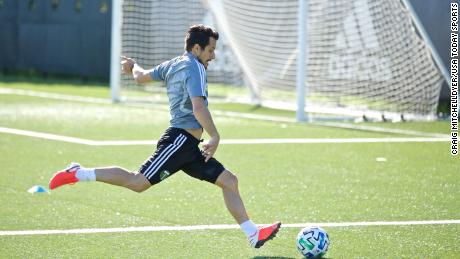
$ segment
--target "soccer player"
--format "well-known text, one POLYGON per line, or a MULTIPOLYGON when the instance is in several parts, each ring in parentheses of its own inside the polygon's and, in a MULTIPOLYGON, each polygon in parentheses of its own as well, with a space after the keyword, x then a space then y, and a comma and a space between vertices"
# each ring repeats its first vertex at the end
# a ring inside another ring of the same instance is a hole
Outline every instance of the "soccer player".
POLYGON ((213 157, 219 145, 220 136, 208 108, 207 76, 206 72, 209 62, 215 58, 215 49, 219 34, 211 28, 203 25, 193 25, 188 29, 185 39, 185 54, 164 62, 150 70, 146 70, 139 66, 134 59, 127 57, 122 57, 121 65, 123 73, 131 74, 137 83, 145 83, 154 80, 161 80, 165 81, 169 100, 171 117, 170 126, 159 139, 156 151, 134 173, 118 166, 103 168, 85 168, 77 163, 73 163, 68 167, 56 173, 52 178, 49 186, 51 190, 66 184, 71 184, 82 181, 97 181, 124 187, 137 192, 144 191, 180 170, 195 178, 209 182, 218 186, 222 189, 226 207, 245 233, 252 247, 258 248, 276 235, 281 226, 281 222, 276 222, 272 225, 257 227, 249 218, 239 193, 237 177, 213 157), (210 137, 202 151, 198 148, 204 130, 210 137))

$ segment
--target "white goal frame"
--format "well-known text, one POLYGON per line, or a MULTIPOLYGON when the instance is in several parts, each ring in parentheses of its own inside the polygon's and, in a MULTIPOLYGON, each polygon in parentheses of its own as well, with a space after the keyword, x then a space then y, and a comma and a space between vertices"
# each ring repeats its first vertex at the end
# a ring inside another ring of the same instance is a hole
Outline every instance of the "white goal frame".
MULTIPOLYGON (((297 121, 310 121, 309 113, 314 111, 306 109, 306 96, 308 92, 308 86, 305 79, 308 74, 306 63, 307 58, 308 41, 306 33, 307 29, 308 9, 309 0, 298 0, 299 7, 298 14, 299 25, 298 26, 298 40, 297 49, 298 57, 296 67, 296 98, 297 105, 296 115, 297 121)), ((123 0, 112 0, 111 50, 110 80, 111 96, 112 102, 118 102, 122 101, 121 90, 121 74, 120 59, 122 39, 121 31, 123 22, 123 0)), ((448 72, 433 44, 429 36, 426 32, 412 6, 408 0, 400 0, 406 8, 417 31, 426 44, 435 63, 447 83, 451 88, 448 72)), ((351 113, 344 115, 357 116, 351 113)))

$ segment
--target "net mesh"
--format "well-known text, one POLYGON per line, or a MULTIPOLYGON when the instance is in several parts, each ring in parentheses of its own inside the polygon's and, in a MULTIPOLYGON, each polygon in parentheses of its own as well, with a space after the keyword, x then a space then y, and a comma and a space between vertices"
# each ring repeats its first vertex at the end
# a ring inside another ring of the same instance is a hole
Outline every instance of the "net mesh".
MULTIPOLYGON (((307 110, 311 111, 356 114, 394 114, 418 117, 433 117, 436 112, 442 81, 441 74, 432 61, 428 48, 417 33, 407 10, 399 0, 339 0, 333 1, 309 0, 307 25, 306 96, 307 110)), ((219 41, 215 62, 210 65, 208 73, 209 82, 248 86, 256 98, 263 103, 295 108, 296 102, 296 77, 298 25, 298 0, 281 0, 267 1, 257 0, 151 1, 125 0, 123 4, 122 53, 137 59, 142 66, 150 67, 183 53, 184 33, 190 25, 200 23, 209 24, 217 28, 222 37, 219 41)), ((132 87, 132 80, 124 77, 121 84, 132 87)))
MULTIPOLYGON (((185 33, 190 26, 194 24, 202 24, 213 25, 213 20, 211 12, 206 7, 202 1, 198 0, 190 0, 186 1, 178 0, 157 1, 145 0, 124 0, 122 7, 123 22, 122 25, 122 54, 134 58, 139 64, 145 68, 151 68, 165 61, 184 53, 184 41, 185 33)), ((212 83, 221 83, 240 86, 244 84, 244 76, 235 59, 227 43, 224 34, 219 40, 219 46, 216 52, 216 60, 213 61, 208 70, 208 81, 212 83)), ((122 89, 145 88, 135 84, 129 74, 122 77, 122 89)))

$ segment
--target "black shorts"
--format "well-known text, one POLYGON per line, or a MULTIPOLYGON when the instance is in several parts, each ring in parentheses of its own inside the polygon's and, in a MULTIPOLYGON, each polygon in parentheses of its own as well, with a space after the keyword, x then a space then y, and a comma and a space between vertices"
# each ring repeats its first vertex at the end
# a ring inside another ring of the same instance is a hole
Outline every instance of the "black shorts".
POLYGON ((200 141, 183 129, 170 127, 166 130, 157 143, 157 148, 153 155, 148 158, 140 168, 139 172, 145 176, 152 185, 156 184, 180 170, 195 178, 207 181, 214 184, 219 176, 225 169, 220 162, 213 158, 205 162, 204 157, 198 146, 200 141))

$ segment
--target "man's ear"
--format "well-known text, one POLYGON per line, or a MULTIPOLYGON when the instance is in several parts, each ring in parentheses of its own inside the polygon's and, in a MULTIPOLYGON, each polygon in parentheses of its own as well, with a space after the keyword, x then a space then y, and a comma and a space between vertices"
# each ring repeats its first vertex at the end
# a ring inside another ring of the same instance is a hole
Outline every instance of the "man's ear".
POLYGON ((199 55, 203 50, 199 44, 197 42, 192 48, 193 52, 197 55, 199 55))

